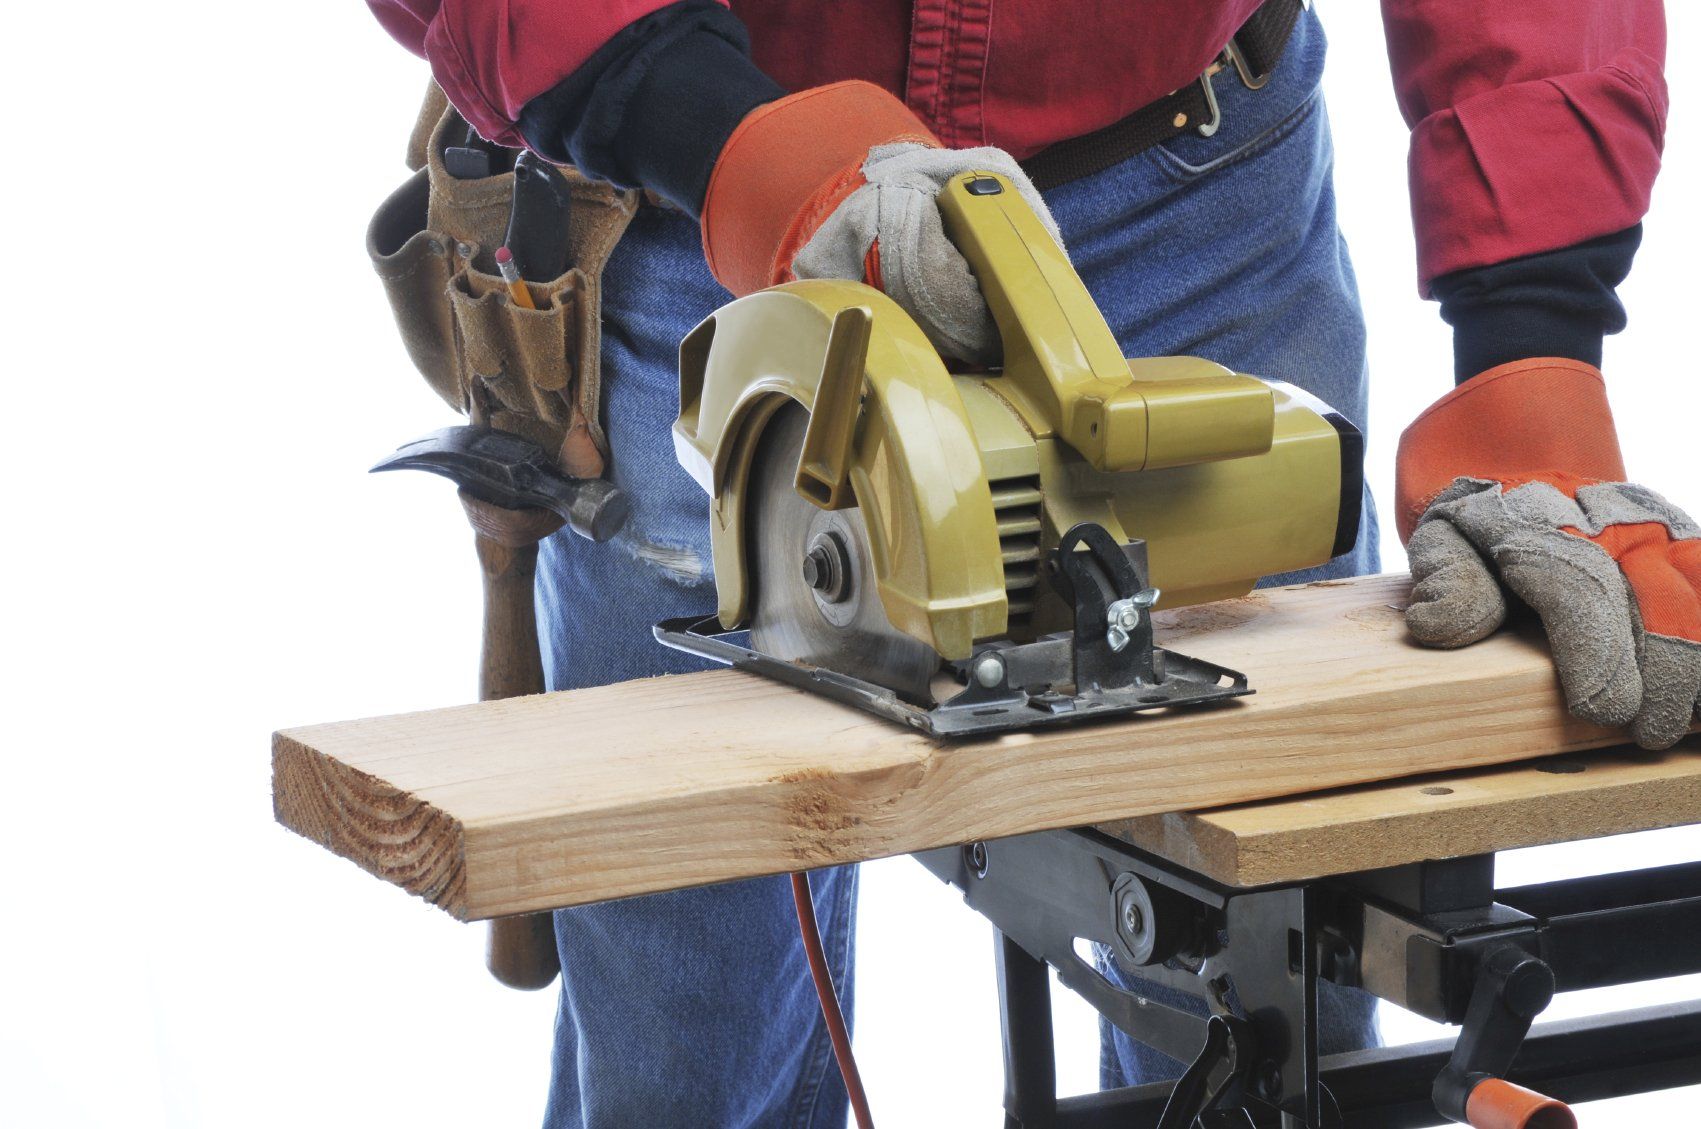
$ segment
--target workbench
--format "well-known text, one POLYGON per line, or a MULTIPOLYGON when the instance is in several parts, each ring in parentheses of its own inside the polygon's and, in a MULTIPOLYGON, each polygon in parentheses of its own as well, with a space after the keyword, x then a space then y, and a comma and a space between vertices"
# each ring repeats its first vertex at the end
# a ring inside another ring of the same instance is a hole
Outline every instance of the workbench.
POLYGON ((1403 632, 1405 577, 1376 577, 1276 590, 1157 617, 1160 643, 1246 672, 1258 693, 1230 704, 967 742, 943 743, 792 688, 730 670, 283 731, 274 738, 274 801, 279 821, 390 882, 470 920, 911 852, 999 929, 1009 1127, 1188 1126, 1196 1105, 1203 1125, 1429 1126, 1482 1075, 1509 1077, 1570 1101, 1701 1081, 1701 1003, 1540 1028, 1525 1040, 1529 1009, 1547 993, 1701 971, 1701 863, 1518 890, 1493 889, 1493 854, 1502 850, 1701 822, 1701 745, 1655 754, 1607 747, 1623 738, 1567 716, 1539 632, 1513 629, 1457 653, 1416 648, 1403 632), (1052 1067, 1047 965, 1117 1025, 1195 1067, 1182 1084, 1058 1100, 1052 1067), (1319 979, 1351 984, 1466 1032, 1456 1044, 1317 1058, 1316 995, 1319 979), (1134 971, 1202 1002, 1192 1013, 1121 991, 1094 969, 1089 943, 1134 971))
POLYGON ((1220 1092, 1231 1114, 1201 1124, 1407 1129, 1444 1123, 1436 1110, 1452 1096, 1461 1113, 1468 1080, 1486 1073, 1571 1103, 1701 1083, 1701 1001, 1683 1001, 1526 1030, 1552 994, 1701 972, 1701 862, 1498 891, 1493 883, 1495 851, 1701 821, 1701 744, 1693 741, 1663 754, 1621 748, 1391 782, 1201 812, 1144 817, 1096 828, 1053 831, 920 853, 917 858, 1000 930, 999 972, 1009 1129, 1073 1129, 1192 1124, 1160 1120, 1178 1089, 1169 1084, 1058 1099, 1047 967, 1112 1022, 1182 1062, 1201 1062, 1199 1100, 1220 1092), (1457 1040, 1318 1058, 1317 983, 1354 985, 1436 1022, 1463 1025, 1457 1040), (1233 984, 1240 1008, 1212 1008, 1243 1027, 1221 1030, 1213 1059, 1201 1016, 1119 988, 1098 972, 1084 940, 1147 980, 1206 1002, 1215 983, 1233 984), (1506 1008, 1523 993, 1528 1016, 1506 1008))

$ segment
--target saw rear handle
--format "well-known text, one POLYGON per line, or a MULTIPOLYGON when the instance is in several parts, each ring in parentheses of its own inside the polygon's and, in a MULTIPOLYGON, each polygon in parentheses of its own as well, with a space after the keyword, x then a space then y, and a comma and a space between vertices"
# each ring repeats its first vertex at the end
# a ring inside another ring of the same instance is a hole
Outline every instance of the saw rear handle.
POLYGON ((1062 248, 1009 181, 993 173, 972 173, 953 178, 937 198, 947 234, 969 263, 1000 332, 1005 381, 1052 422, 1064 439, 1098 471, 1154 470, 1261 454, 1270 450, 1274 433, 1274 403, 1269 387, 1257 378, 1226 371, 1209 377, 1192 372, 1184 379, 1135 379, 1115 337, 1062 248))

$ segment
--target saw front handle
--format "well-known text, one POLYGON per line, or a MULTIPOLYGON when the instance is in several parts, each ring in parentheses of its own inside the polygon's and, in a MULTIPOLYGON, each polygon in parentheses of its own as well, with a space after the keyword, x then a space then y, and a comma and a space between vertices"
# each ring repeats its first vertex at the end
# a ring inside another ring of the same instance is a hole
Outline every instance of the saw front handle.
POLYGON ((1135 379, 1115 337, 1062 248, 1010 182, 995 174, 974 171, 951 179, 937 199, 947 234, 971 266, 1001 334, 1005 392, 1021 397, 1098 471, 1161 469, 1260 454, 1270 450, 1274 428, 1274 402, 1269 387, 1258 379, 1226 371, 1212 376, 1190 371, 1185 379, 1135 379))

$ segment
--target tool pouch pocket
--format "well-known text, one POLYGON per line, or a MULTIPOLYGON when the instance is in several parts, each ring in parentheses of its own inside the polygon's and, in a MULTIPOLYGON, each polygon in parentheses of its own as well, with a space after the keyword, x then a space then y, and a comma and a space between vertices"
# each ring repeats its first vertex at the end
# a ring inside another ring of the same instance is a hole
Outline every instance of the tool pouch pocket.
POLYGON ((600 281, 603 268, 636 210, 639 194, 615 189, 564 167, 572 197, 566 238, 570 268, 557 278, 527 283, 535 310, 515 305, 495 268, 494 254, 505 238, 513 191, 513 172, 474 179, 452 178, 444 166, 443 149, 464 139, 466 124, 432 89, 409 149, 410 164, 424 162, 378 209, 368 230, 368 251, 384 287, 411 359, 437 395, 476 422, 523 434, 555 454, 564 471, 580 478, 600 475, 608 449, 600 423, 600 281))

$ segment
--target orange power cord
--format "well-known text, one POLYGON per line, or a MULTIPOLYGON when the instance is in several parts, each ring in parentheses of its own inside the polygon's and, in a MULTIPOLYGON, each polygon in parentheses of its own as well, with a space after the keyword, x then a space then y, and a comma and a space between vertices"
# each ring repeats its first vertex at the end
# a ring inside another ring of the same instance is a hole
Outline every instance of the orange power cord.
POLYGON ((848 1093, 852 1110, 858 1129, 873 1129, 873 1120, 822 944, 807 874, 793 872, 791 879, 800 932, 824 1019, 827 1025, 837 1063, 848 1093))

